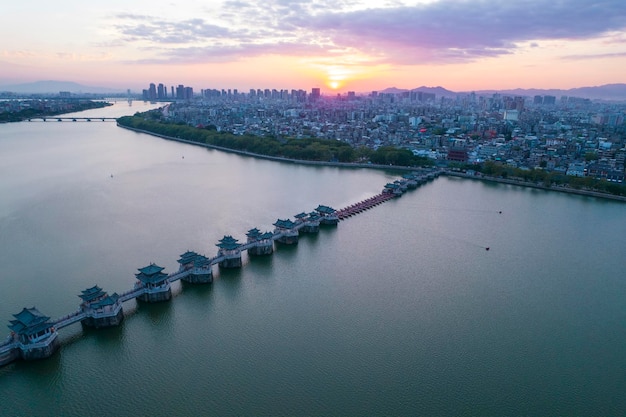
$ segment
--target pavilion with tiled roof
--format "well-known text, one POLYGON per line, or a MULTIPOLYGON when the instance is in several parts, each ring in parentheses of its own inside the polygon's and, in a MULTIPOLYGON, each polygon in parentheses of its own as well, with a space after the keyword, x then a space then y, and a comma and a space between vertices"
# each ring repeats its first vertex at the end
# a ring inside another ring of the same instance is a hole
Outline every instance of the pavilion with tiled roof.
POLYGON ((299 232, 297 228, 295 223, 289 219, 279 219, 273 224, 275 227, 274 234, 276 237, 276 241, 285 244, 294 244, 298 243, 299 236, 299 232))
POLYGON ((402 191, 397 183, 387 183, 384 187, 383 193, 392 193, 394 196, 398 197, 402 195, 402 191))
POLYGON ((239 248, 240 244, 239 244, 237 239, 234 238, 230 235, 226 235, 221 239, 220 239, 218 244, 216 244, 220 249, 218 250, 227 251, 233 251, 239 248))
POLYGON ((25 308, 18 314, 14 314, 15 320, 11 320, 9 327, 11 331, 17 335, 22 343, 34 343, 50 334, 53 330, 53 323, 50 322, 50 317, 46 316, 41 313, 34 307, 29 309, 25 308))
POLYGON ((83 301, 81 304, 81 310, 87 314, 87 317, 81 321, 84 325, 97 328, 104 327, 108 327, 118 325, 123 321, 123 315, 122 304, 117 293, 109 295, 98 286, 97 285, 82 291, 79 296, 83 301))
POLYGON ((248 238, 248 243, 254 245, 248 248, 248 255, 253 256, 269 255, 273 253, 273 242, 274 234, 270 232, 261 233, 259 229, 256 228, 249 230, 247 234, 248 238))
POLYGON ((181 254, 179 260, 177 261, 180 265, 181 269, 182 268, 186 266, 191 266, 198 255, 196 252, 190 251, 186 251, 185 253, 181 254))
POLYGON ((247 242, 249 243, 257 241, 260 237, 262 233, 261 232, 258 228, 252 228, 254 229, 250 229, 246 234, 247 238, 247 242))
POLYGON ((302 212, 302 213, 297 214, 293 217, 296 219, 296 223, 300 223, 303 222, 308 215, 306 213, 302 212))
POLYGON ((303 225, 299 230, 304 233, 315 233, 319 232, 319 229, 321 217, 319 213, 315 211, 307 214, 307 217, 303 219, 303 225))
POLYGON ((79 296, 83 301, 85 303, 90 303, 102 298, 108 294, 102 290, 98 285, 92 287, 85 290, 82 290, 79 296))
POLYGON ((409 189, 416 189, 419 184, 416 173, 407 173, 402 176, 406 182, 406 184, 409 189))
POLYGON ((162 272, 164 268, 152 263, 147 266, 137 270, 140 272, 135 275, 139 282, 139 286, 145 288, 145 293, 136 298, 142 301, 153 302, 170 300, 171 296, 171 291, 170 284, 168 280, 168 275, 162 272))
POLYGON ((145 284, 149 284, 158 285, 164 282, 167 278, 167 274, 163 273, 164 267, 161 267, 151 262, 148 266, 138 269, 139 273, 135 274, 138 280, 145 284))
POLYGON ((219 242, 216 246, 218 246, 218 257, 223 257, 223 260, 219 262, 219 267, 230 268, 234 268, 241 267, 242 264, 241 259, 241 254, 240 245, 237 240, 230 235, 225 235, 219 242))
POLYGON ((337 215, 336 210, 331 207, 322 205, 317 205, 319 206, 314 210, 319 213, 320 217, 320 223, 328 225, 336 225, 339 220, 337 215))
POLYGON ((54 323, 50 322, 50 317, 44 315, 34 307, 30 308, 24 308, 19 314, 14 314, 15 320, 11 320, 8 327, 12 332, 13 338, 19 340, 21 352, 21 357, 26 360, 37 359, 48 357, 53 354, 59 346, 57 339, 58 334, 54 327, 54 323))
POLYGON ((212 272, 210 259, 193 251, 188 251, 181 255, 178 261, 180 265, 179 270, 179 274, 186 271, 188 272, 181 280, 192 283, 208 283, 212 282, 212 272))

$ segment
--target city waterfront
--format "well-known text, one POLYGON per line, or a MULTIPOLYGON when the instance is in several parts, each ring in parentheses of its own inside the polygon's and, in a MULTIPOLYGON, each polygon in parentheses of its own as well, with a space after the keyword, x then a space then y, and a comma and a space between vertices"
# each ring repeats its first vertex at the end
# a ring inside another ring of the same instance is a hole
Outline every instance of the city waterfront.
MULTIPOLYGON (((119 328, 86 331, 76 326, 61 330, 62 348, 52 358, 37 362, 18 362, 0 369, 1 415, 100 415, 103 409, 114 415, 553 415, 616 415, 626 411, 626 357, 624 257, 626 234, 623 203, 455 178, 440 178, 404 196, 300 240, 297 247, 279 247, 271 257, 247 259, 242 270, 217 270, 215 282, 207 287, 177 283, 170 303, 125 305, 127 317, 119 328)), ((21 308, 35 306, 54 319, 78 307, 80 291, 97 284, 110 293, 131 287, 137 269, 153 262, 175 272, 179 255, 189 249, 214 257, 218 240, 228 233, 243 241, 250 227, 269 231, 275 221, 325 204, 339 208, 379 193, 385 183, 400 176, 393 172, 304 166, 259 160, 164 140, 118 128, 112 123, 21 123, 2 126, 0 157, 0 241, 0 319, 8 323, 21 308)), ((124 104, 89 112, 95 116, 121 115, 130 109, 124 104)))

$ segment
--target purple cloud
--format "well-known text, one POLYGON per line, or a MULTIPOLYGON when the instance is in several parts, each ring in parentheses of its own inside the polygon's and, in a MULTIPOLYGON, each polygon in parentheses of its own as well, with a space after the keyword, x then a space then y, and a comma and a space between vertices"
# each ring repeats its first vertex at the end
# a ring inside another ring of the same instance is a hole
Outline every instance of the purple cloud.
POLYGON ((211 24, 199 18, 189 19, 177 22, 169 21, 163 19, 159 19, 147 16, 125 14, 116 16, 125 23, 117 23, 115 27, 124 40, 128 42, 141 41, 146 41, 158 44, 183 44, 200 41, 211 38, 225 38, 237 36, 236 33, 226 28, 211 24))
POLYGON ((328 55, 330 51, 356 51, 370 56, 375 62, 403 64, 462 62, 514 53, 523 43, 537 47, 537 40, 572 39, 587 39, 626 29, 626 10, 622 0, 528 0, 523 2, 446 0, 414 6, 400 6, 361 10, 354 10, 352 0, 269 0, 261 4, 239 0, 227 0, 218 11, 205 18, 200 17, 179 21, 128 14, 117 15, 119 21, 115 26, 124 42, 151 43, 159 53, 155 60, 163 62, 185 59, 196 61, 232 60, 242 57, 270 54, 284 54, 302 56, 313 54, 320 56, 328 55), (209 22, 208 18, 219 18, 219 24, 209 22))
POLYGON ((306 28, 314 32, 323 31, 339 45, 348 45, 386 56, 394 56, 394 51, 400 48, 405 53, 412 53, 414 57, 404 56, 408 62, 413 58, 418 62, 425 58, 429 60, 466 60, 480 57, 512 53, 518 43, 543 39, 583 39, 597 36, 612 30, 620 30, 626 27, 626 10, 622 0, 610 0, 591 2, 586 0, 560 1, 533 0, 521 2, 490 2, 484 1, 441 1, 424 5, 317 15, 306 20, 306 28))
POLYGON ((225 45, 217 44, 209 46, 174 48, 162 50, 157 50, 157 57, 133 61, 134 63, 149 64, 178 64, 185 63, 189 64, 209 62, 230 62, 245 57, 253 57, 265 55, 312 56, 329 55, 325 48, 315 45, 311 45, 300 43, 279 42, 268 44, 255 44, 225 45))

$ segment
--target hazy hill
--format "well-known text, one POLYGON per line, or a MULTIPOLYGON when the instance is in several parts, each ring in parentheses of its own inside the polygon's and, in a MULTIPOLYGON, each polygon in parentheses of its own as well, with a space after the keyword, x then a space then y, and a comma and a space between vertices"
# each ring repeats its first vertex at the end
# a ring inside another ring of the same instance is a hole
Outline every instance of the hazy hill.
POLYGON ((456 97, 459 93, 454 92, 446 89, 440 86, 434 87, 420 86, 422 87, 415 88, 410 91, 417 91, 421 92, 432 93, 436 95, 436 97, 456 97))
POLYGON ((434 93, 438 97, 444 96, 445 97, 455 97, 458 95, 464 93, 459 93, 448 90, 440 86, 435 87, 431 87, 421 86, 421 87, 410 89, 402 89, 394 87, 389 88, 379 91, 379 93, 390 94, 397 94, 409 91, 418 91, 430 93, 434 93))
POLYGON ((608 84, 603 86, 575 88, 568 90, 569 94, 575 96, 589 98, 599 98, 609 100, 626 100, 626 84, 608 84))
POLYGON ((607 85, 587 87, 576 88, 564 90, 562 89, 521 89, 499 90, 486 90, 474 91, 478 95, 491 95, 495 93, 517 96, 526 96, 531 97, 537 95, 543 96, 550 95, 560 98, 562 96, 569 96, 592 99, 603 100, 622 101, 626 100, 626 84, 607 84, 607 85))
POLYGON ((397 94, 408 91, 407 89, 400 89, 395 87, 391 87, 383 90, 379 91, 379 93, 386 94, 397 94))
MULTIPOLYGON (((598 86, 575 88, 566 90, 558 89, 518 89, 496 90, 477 90, 473 92, 478 96, 490 96, 496 93, 504 95, 532 97, 536 95, 551 95, 559 98, 562 96, 569 96, 601 100, 622 101, 626 101, 626 84, 610 84, 598 86)), ((471 93, 471 91, 461 92, 456 92, 448 90, 440 86, 434 87, 421 86, 413 89, 399 89, 395 87, 382 90, 381 93, 399 93, 409 91, 417 91, 433 93, 438 97, 443 97, 454 98, 460 95, 463 96, 471 93)))

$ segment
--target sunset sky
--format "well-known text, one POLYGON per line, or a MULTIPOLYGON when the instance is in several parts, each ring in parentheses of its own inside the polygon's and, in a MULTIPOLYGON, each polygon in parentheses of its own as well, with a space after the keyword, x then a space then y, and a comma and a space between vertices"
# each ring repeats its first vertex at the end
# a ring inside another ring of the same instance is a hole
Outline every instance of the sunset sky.
POLYGON ((243 0, 175 1, 161 0, 55 1, 28 0, 4 2, 0 8, 0 85, 47 80, 74 81, 85 85, 140 90, 150 83, 181 84, 200 88, 270 88, 283 89, 321 87, 323 92, 368 91, 394 87, 442 86, 455 91, 517 88, 568 88, 626 82, 626 8, 623 0, 527 0, 507 1, 405 0, 377 1, 349 0, 267 0, 260 2, 243 0))

